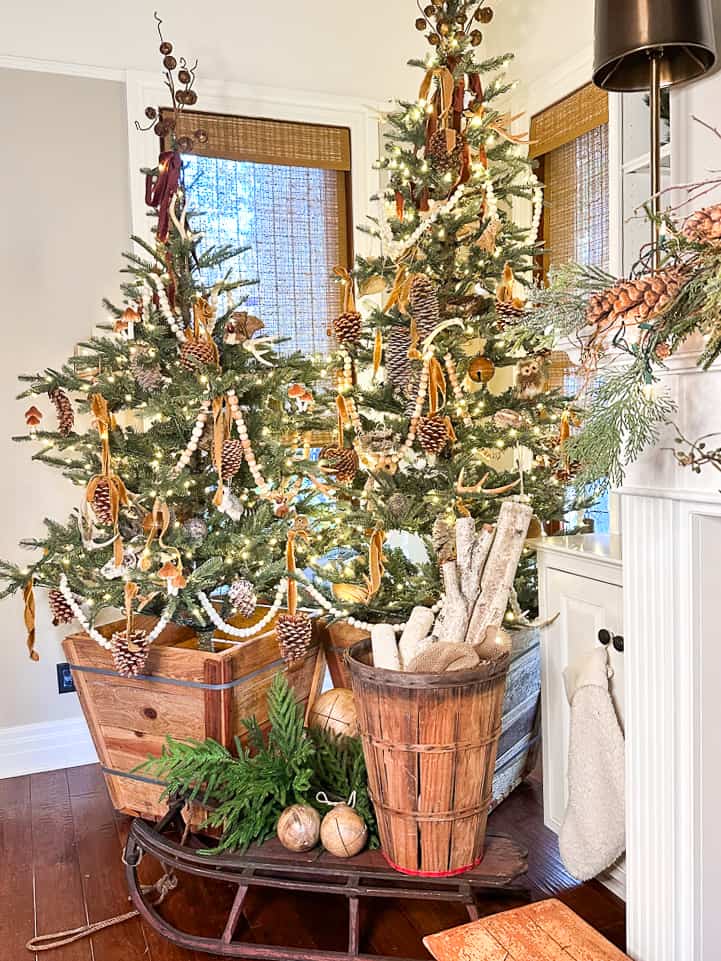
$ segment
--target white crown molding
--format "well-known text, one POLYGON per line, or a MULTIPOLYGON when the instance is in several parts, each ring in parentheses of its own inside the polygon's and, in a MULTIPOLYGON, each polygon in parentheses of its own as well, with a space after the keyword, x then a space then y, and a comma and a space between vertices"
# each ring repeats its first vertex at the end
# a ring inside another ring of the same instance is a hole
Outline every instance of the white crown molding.
POLYGON ((0 730, 0 779, 93 763, 97 763, 97 755, 84 718, 80 717, 11 727, 0 730))
POLYGON ((18 70, 47 73, 120 82, 125 81, 126 71, 122 69, 111 68, 94 65, 73 63, 0 54, 0 68, 18 70))

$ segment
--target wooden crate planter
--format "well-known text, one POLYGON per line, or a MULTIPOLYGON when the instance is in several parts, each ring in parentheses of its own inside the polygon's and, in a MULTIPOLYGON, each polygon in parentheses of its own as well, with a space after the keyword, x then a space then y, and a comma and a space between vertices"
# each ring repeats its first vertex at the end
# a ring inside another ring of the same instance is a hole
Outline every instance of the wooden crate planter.
MULTIPOLYGON (((211 738, 232 749, 234 736, 244 734, 242 719, 254 714, 262 724, 267 720, 266 695, 274 674, 285 669, 299 701, 305 707, 309 695, 317 651, 315 645, 306 658, 289 667, 281 660, 273 623, 263 633, 240 644, 223 644, 224 634, 216 632, 216 652, 199 651, 193 630, 170 623, 152 648, 142 677, 125 679, 114 671, 111 655, 83 632, 70 635, 62 642, 115 809, 128 814, 156 819, 165 813, 168 805, 159 801, 163 786, 156 780, 131 772, 149 755, 159 755, 166 737, 200 739, 211 738)), ((149 628, 155 624, 154 619, 138 617, 137 626, 149 628)), ((108 637, 118 625, 108 625, 100 630, 108 637)), ((248 626, 242 619, 233 619, 234 626, 248 626)), ((259 607, 254 619, 260 619, 266 611, 259 607)))

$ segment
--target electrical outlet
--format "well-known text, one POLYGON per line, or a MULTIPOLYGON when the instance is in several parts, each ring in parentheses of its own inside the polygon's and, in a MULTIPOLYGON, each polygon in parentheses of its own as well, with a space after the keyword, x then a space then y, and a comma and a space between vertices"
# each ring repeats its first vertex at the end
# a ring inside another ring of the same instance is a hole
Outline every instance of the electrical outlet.
POLYGON ((57 674, 58 690, 59 694, 63 694, 75 692, 75 688, 70 667, 68 663, 58 663, 56 666, 57 674))

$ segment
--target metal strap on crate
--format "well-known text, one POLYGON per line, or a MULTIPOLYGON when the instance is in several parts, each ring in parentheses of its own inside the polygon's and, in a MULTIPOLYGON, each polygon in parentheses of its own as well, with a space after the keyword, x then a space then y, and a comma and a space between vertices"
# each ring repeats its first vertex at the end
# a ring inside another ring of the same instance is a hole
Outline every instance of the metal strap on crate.
POLYGON ((72 664, 68 664, 71 670, 83 673, 116 678, 123 681, 136 680, 169 685, 179 687, 211 691, 223 691, 232 689, 246 683, 254 678, 273 670, 277 670, 285 666, 285 661, 281 658, 255 671, 234 680, 222 683, 209 683, 197 681, 190 681, 162 676, 140 675, 130 678, 126 678, 117 672, 101 668, 72 664))

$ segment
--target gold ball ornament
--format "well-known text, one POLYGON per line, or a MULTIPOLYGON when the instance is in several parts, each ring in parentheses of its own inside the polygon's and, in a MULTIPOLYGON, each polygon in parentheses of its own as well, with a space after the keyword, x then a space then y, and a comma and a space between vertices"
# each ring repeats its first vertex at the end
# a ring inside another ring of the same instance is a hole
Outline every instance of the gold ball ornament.
POLYGON ((415 22, 416 29, 420 31, 425 31, 427 24, 425 18, 418 18, 415 22))
POLYGON ((323 846, 330 854, 340 858, 352 858, 361 852, 367 843, 368 830, 363 820, 354 809, 345 804, 338 804, 324 816, 320 829, 320 839, 323 846))
POLYGON ((339 736, 355 736, 358 731, 357 713, 352 691, 345 688, 333 688, 319 696, 313 705, 309 719, 309 726, 339 736))
POLYGON ((470 363, 468 369, 468 375, 473 382, 487 384, 493 377, 495 372, 495 366, 489 358, 481 355, 474 358, 470 363))
POLYGON ((318 844, 321 826, 321 818, 318 812, 312 807, 308 805, 297 804, 285 809, 278 820, 277 835, 282 845, 287 849, 294 852, 305 852, 311 850, 318 844))

